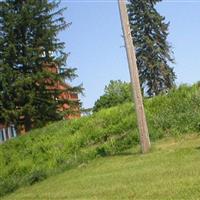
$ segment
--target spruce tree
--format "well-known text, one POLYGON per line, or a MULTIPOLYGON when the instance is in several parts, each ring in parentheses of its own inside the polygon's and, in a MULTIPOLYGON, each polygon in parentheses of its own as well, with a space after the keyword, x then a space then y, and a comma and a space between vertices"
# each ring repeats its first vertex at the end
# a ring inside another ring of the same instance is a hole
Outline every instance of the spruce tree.
MULTIPOLYGON (((80 102, 72 102, 69 100, 63 100, 58 97, 63 92, 54 87, 58 82, 62 82, 66 79, 72 79, 76 77, 75 69, 65 67, 67 55, 64 51, 65 44, 58 39, 58 33, 68 27, 69 25, 64 19, 63 14, 64 8, 59 8, 59 1, 37 0, 4 0, 0 2, 0 110, 0 121, 6 124, 13 123, 17 126, 22 125, 24 126, 26 131, 30 130, 31 127, 36 127, 41 126, 50 121, 62 119, 64 113, 58 109, 64 103, 70 104, 72 109, 73 105, 78 105, 80 102), (61 73, 53 73, 45 68, 48 64, 48 67, 57 66, 59 72, 61 68, 64 68, 61 73)), ((81 87, 72 87, 65 90, 69 90, 72 92, 79 92, 81 87)))
POLYGON ((155 8, 156 3, 160 2, 162 0, 129 0, 127 6, 133 41, 136 49, 137 64, 138 66, 141 85, 142 91, 150 96, 157 95, 163 91, 165 91, 173 87, 175 79, 175 75, 174 71, 172 67, 170 67, 170 63, 174 63, 174 60, 172 56, 173 52, 171 51, 171 47, 167 41, 168 32, 169 24, 165 22, 165 18, 159 14, 155 8))

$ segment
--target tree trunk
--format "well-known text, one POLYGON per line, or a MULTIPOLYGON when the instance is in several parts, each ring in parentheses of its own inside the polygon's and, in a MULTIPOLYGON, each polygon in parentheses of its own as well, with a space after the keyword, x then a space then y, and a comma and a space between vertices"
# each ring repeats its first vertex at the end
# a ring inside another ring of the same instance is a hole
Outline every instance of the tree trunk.
POLYGON ((25 132, 26 132, 30 131, 31 127, 31 118, 29 114, 26 114, 24 120, 24 124, 25 132))

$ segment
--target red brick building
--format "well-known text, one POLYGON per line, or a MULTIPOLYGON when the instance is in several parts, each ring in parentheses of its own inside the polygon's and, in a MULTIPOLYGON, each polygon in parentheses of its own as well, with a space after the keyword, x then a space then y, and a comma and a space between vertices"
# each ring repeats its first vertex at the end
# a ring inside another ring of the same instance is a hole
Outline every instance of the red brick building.
MULTIPOLYGON (((55 86, 48 89, 57 89, 63 91, 59 97, 58 98, 60 99, 73 101, 77 102, 78 100, 78 94, 74 92, 66 92, 66 89, 72 87, 63 80, 62 82, 58 81, 55 85, 55 86)), ((80 116, 79 106, 75 106, 74 110, 74 114, 66 114, 64 118, 67 119, 79 118, 80 116)), ((45 64, 44 67, 47 70, 53 73, 59 73, 59 70, 57 66, 53 63, 54 64, 45 64)), ((68 110, 70 106, 66 103, 65 103, 58 109, 62 111, 68 110)))

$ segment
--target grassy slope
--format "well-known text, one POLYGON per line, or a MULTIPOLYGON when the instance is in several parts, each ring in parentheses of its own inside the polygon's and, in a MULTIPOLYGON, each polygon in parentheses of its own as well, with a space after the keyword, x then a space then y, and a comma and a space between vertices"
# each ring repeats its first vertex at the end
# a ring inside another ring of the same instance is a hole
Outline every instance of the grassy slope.
POLYGON ((130 154, 96 159, 89 164, 81 164, 78 168, 67 171, 62 174, 48 178, 47 180, 29 187, 22 188, 9 196, 4 197, 3 200, 43 199, 85 199, 138 199, 167 199, 165 200, 174 199, 199 199, 200 195, 200 140, 200 135, 186 135, 179 138, 165 138, 154 144, 152 152, 146 155, 141 155, 136 150, 130 154))
MULTIPOLYGON (((34 130, 29 134, 6 142, 0 146, 0 196, 10 193, 21 187, 35 183, 53 175, 57 174, 82 163, 85 163, 100 156, 111 155, 116 155, 132 147, 136 146, 139 142, 137 127, 136 118, 132 104, 128 103, 108 109, 103 110, 91 116, 82 118, 77 120, 57 122, 43 128, 34 130)), ((166 136, 175 136, 190 133, 196 133, 200 132, 200 84, 196 84, 191 87, 183 85, 176 89, 171 90, 168 95, 158 96, 154 98, 145 100, 145 109, 147 116, 151 142, 166 136)))

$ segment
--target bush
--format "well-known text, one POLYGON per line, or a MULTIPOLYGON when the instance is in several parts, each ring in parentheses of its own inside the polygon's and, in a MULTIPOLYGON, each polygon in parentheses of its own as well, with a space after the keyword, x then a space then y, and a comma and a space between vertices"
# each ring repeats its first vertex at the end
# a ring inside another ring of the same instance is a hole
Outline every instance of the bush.
MULTIPOLYGON (((114 155, 122 152, 139 143, 139 137, 134 109, 132 103, 126 103, 121 105, 107 109, 104 109, 88 117, 83 117, 79 119, 68 121, 62 121, 51 124, 45 128, 33 130, 27 135, 16 138, 6 142, 0 146, 0 196, 4 195, 15 190, 19 187, 26 185, 33 184, 44 179, 49 176, 70 168, 82 163, 84 163, 99 156, 114 155)), ((171 90, 167 95, 162 95, 149 99, 145 99, 145 107, 151 140, 155 140, 167 135, 177 135, 192 132, 200 132, 200 88, 198 84, 191 86, 183 85, 176 89, 171 90)))
POLYGON ((33 172, 32 172, 29 178, 28 182, 31 186, 32 185, 37 182, 44 180, 47 176, 46 172, 43 170, 37 170, 33 172))
POLYGON ((10 193, 14 191, 18 188, 18 179, 17 181, 16 177, 12 176, 7 176, 9 177, 0 178, 0 188, 1 196, 6 195, 4 194, 10 193))

